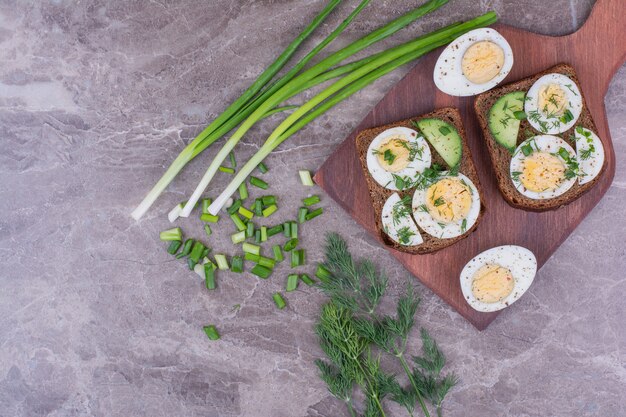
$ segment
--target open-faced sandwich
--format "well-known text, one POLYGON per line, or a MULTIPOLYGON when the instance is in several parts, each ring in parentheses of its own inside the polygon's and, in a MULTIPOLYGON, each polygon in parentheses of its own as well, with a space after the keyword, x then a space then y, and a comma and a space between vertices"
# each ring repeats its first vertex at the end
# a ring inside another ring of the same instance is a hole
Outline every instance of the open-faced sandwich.
POLYGON ((595 125, 587 107, 575 71, 570 65, 560 64, 536 75, 492 90, 478 96, 475 101, 475 110, 482 128, 500 190, 506 201, 514 207, 537 211, 555 209, 572 202, 594 186, 605 166, 604 149, 595 125))
POLYGON ((398 250, 411 253, 430 253, 450 245, 464 238, 475 229, 482 215, 481 189, 465 137, 465 133, 458 110, 454 108, 442 108, 431 113, 379 127, 364 130, 356 137, 356 145, 376 216, 376 226, 384 242, 398 250))

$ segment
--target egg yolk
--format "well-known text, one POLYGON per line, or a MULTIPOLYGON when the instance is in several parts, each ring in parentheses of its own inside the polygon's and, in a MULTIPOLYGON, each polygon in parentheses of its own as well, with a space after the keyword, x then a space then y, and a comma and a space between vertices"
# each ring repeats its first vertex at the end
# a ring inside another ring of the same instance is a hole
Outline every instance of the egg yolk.
POLYGON ((488 82, 500 73, 504 63, 504 52, 502 48, 493 42, 487 41, 482 41, 472 44, 466 51, 462 59, 462 67, 463 75, 470 81, 476 84, 482 84, 488 82))
POLYGON ((406 168, 410 161, 410 146, 408 142, 400 137, 392 137, 381 145, 378 149, 376 153, 378 161, 381 167, 387 171, 392 172, 396 172, 406 168))
POLYGON ((524 187, 529 190, 535 192, 541 192, 556 189, 562 182, 565 178, 565 167, 561 160, 556 156, 546 152, 535 152, 524 159, 520 180, 524 187))
POLYGON ((463 182, 457 178, 444 178, 428 188, 426 194, 426 206, 430 214, 435 220, 446 223, 450 223, 456 221, 466 218, 469 213, 472 204, 471 189, 463 182))
POLYGON ((510 270, 497 264, 486 264, 475 272, 472 283, 472 293, 479 301, 487 303, 493 303, 501 301, 511 294, 515 285, 515 281, 510 270))
POLYGON ((560 116, 564 114, 566 110, 567 98, 564 89, 558 84, 553 83, 541 87, 539 91, 538 100, 539 109, 545 114, 548 115, 560 116))

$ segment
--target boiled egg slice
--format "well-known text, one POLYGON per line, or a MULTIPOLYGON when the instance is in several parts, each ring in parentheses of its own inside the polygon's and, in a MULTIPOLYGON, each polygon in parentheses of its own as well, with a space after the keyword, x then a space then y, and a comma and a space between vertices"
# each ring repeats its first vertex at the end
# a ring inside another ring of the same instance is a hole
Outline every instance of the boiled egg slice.
POLYGON ((472 308, 481 312, 491 312, 500 310, 510 305, 517 300, 528 290, 534 279, 537 269, 537 263, 536 258, 532 252, 524 247, 512 245, 506 245, 489 249, 472 258, 465 266, 460 275, 460 283, 463 296, 472 308))
POLYGON ((488 90, 499 84, 509 73, 513 64, 513 53, 509 44, 503 36, 492 28, 479 28, 466 33, 455 40, 446 47, 439 57, 434 69, 434 81, 437 87, 443 92, 453 96, 472 96, 488 90))
MULTIPOLYGON (((368 147, 366 160, 369 173, 378 184, 390 190, 399 190, 398 185, 405 183, 396 179, 413 178, 431 165, 431 152, 426 140, 414 130, 406 127, 395 127, 384 131, 374 138, 368 147)), ((404 189, 410 186, 411 181, 407 181, 404 189)))
POLYGON ((426 186, 417 188, 412 199, 413 216, 419 227, 425 232, 432 236, 442 239, 459 236, 471 229, 479 217, 481 204, 478 190, 471 180, 463 174, 451 175, 446 172, 442 172, 437 179, 426 186))
POLYGON ((558 73, 552 73, 540 77, 527 92, 524 109, 529 123, 537 130, 546 134, 555 134, 564 132, 574 126, 582 111, 582 96, 575 82, 566 76, 558 73))
POLYGON ((605 157, 604 149, 600 138, 592 131, 581 126, 577 126, 574 133, 576 144, 576 152, 579 165, 579 176, 578 181, 580 185, 590 182, 598 176, 602 169, 605 157))
POLYGON ((549 135, 540 135, 528 139, 520 144, 516 149, 510 163, 510 175, 513 183, 518 191, 523 195, 529 198, 539 200, 554 198, 566 192, 575 184, 578 174, 578 165, 575 151, 566 141, 558 137, 549 135))
POLYGON ((382 210, 382 223, 385 233, 393 240, 403 246, 415 246, 424 243, 421 235, 411 216, 411 202, 410 197, 401 198, 398 193, 393 193, 386 201, 382 210))

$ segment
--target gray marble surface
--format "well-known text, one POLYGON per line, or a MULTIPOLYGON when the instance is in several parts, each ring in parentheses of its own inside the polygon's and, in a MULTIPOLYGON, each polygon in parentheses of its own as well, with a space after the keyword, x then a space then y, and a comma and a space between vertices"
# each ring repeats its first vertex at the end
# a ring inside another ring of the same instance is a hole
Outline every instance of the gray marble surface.
MULTIPOLYGON (((270 296, 283 286, 287 268, 282 265, 270 280, 262 282, 250 276, 222 276, 217 292, 207 293, 193 274, 166 254, 157 233, 169 225, 164 213, 192 190, 213 153, 195 159, 139 223, 128 215, 189 139, 245 87, 323 5, 323 1, 292 0, 274 1, 7 1, 0 2, 0 416, 221 416, 278 417, 347 415, 341 403, 329 396, 312 363, 321 354, 311 327, 324 297, 308 288, 288 296, 289 308, 278 312, 270 296), (215 323, 223 334, 220 342, 209 342, 201 330, 205 323, 215 323)), ((616 177, 606 196, 540 272, 529 292, 481 333, 420 284, 423 301, 417 320, 437 338, 462 382, 451 392, 445 406, 446 416, 626 416, 625 236, 626 174, 626 70, 623 66, 610 86, 606 103, 618 163, 616 177)), ((280 218, 291 217, 308 191, 299 186, 296 169, 316 169, 392 84, 401 77, 406 68, 380 80, 298 134, 269 158, 271 190, 281 198, 280 218)), ((385 47, 448 23, 494 8, 506 23, 547 34, 566 34, 578 28, 588 15, 593 1, 458 0, 383 43, 385 47)), ((356 253, 376 259, 391 275, 390 297, 382 307, 390 309, 408 273, 329 199, 324 199, 325 216, 305 226, 302 235, 311 261, 321 260, 320 234, 328 230, 340 230, 356 253)), ((373 1, 337 44, 347 43, 411 7, 413 0, 373 1)), ((278 117, 255 128, 236 151, 241 162, 255 151, 278 117)), ((346 1, 313 38, 317 41, 345 16, 356 1, 346 1)), ((225 227, 211 242, 217 251, 232 251, 225 227)), ((197 219, 180 222, 190 236, 203 236, 197 219)), ((407 415, 403 410, 389 404, 389 416, 407 415)), ((413 333, 410 351, 416 354, 419 344, 413 333)), ((219 189, 227 179, 224 174, 213 184, 219 189)))

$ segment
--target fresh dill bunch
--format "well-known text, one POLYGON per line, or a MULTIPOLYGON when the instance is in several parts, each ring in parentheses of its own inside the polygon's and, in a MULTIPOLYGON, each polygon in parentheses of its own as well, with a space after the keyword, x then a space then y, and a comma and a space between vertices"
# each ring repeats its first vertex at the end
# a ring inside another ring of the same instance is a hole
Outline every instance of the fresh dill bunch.
POLYGON ((354 409, 352 403, 352 396, 353 386, 355 381, 348 376, 338 367, 320 359, 316 359, 315 363, 320 372, 320 377, 326 384, 330 393, 338 399, 345 402, 352 416, 354 416, 354 409))

